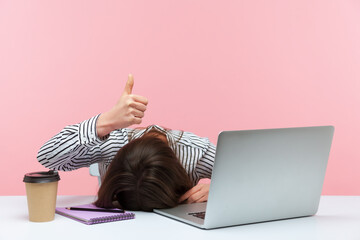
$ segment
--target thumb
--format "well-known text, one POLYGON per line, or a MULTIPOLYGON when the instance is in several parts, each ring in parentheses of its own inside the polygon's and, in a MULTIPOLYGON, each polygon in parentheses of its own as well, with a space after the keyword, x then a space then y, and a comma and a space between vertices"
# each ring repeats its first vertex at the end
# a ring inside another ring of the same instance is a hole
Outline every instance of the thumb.
POLYGON ((128 78, 124 91, 125 93, 130 94, 132 93, 132 91, 134 83, 134 79, 132 74, 130 74, 129 73, 128 78))

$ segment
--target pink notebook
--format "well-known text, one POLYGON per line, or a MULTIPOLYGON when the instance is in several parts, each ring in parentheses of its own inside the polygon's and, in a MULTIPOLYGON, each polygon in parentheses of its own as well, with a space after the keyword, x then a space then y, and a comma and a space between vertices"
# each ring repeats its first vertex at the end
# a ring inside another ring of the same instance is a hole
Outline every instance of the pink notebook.
MULTIPOLYGON (((62 215, 88 225, 100 223, 104 223, 108 222, 126 220, 135 218, 135 214, 133 213, 128 212, 120 213, 103 212, 83 211, 71 210, 64 208, 57 207, 55 212, 58 214, 62 215)), ((71 207, 90 208, 97 209, 101 209, 92 204, 84 204, 86 205, 73 206, 71 207)))

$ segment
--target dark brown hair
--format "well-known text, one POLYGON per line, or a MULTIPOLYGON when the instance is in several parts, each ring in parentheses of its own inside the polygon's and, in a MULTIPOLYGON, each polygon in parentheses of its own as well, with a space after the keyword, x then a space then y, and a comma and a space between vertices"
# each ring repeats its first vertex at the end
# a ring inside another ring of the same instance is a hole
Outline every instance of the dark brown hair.
POLYGON ((102 184, 98 192, 98 198, 94 205, 99 207, 110 208, 115 207, 112 201, 117 200, 121 208, 129 210, 136 210, 151 211, 155 208, 167 208, 176 206, 180 197, 193 186, 190 179, 174 153, 167 143, 160 139, 157 134, 145 134, 144 136, 133 140, 120 149, 114 158, 108 169, 102 184))

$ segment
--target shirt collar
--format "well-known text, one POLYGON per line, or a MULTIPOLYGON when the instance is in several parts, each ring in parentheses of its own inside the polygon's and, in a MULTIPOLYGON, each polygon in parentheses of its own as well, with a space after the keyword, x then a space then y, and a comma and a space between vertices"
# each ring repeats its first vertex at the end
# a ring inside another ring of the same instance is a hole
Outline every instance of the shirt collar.
POLYGON ((151 125, 144 129, 135 129, 132 138, 135 139, 136 139, 141 137, 148 132, 155 129, 156 130, 165 134, 167 138, 169 145, 172 149, 174 151, 175 151, 176 143, 175 137, 171 130, 168 130, 160 126, 156 125, 151 125))

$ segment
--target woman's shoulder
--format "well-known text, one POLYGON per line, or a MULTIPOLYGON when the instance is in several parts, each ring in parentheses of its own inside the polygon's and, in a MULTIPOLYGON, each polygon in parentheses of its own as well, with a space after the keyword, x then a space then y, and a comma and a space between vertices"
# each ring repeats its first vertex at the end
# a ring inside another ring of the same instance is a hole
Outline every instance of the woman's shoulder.
POLYGON ((191 132, 186 131, 172 130, 170 132, 174 137, 177 144, 184 145, 195 148, 199 148, 205 150, 207 149, 210 143, 209 139, 205 137, 201 137, 191 132))

